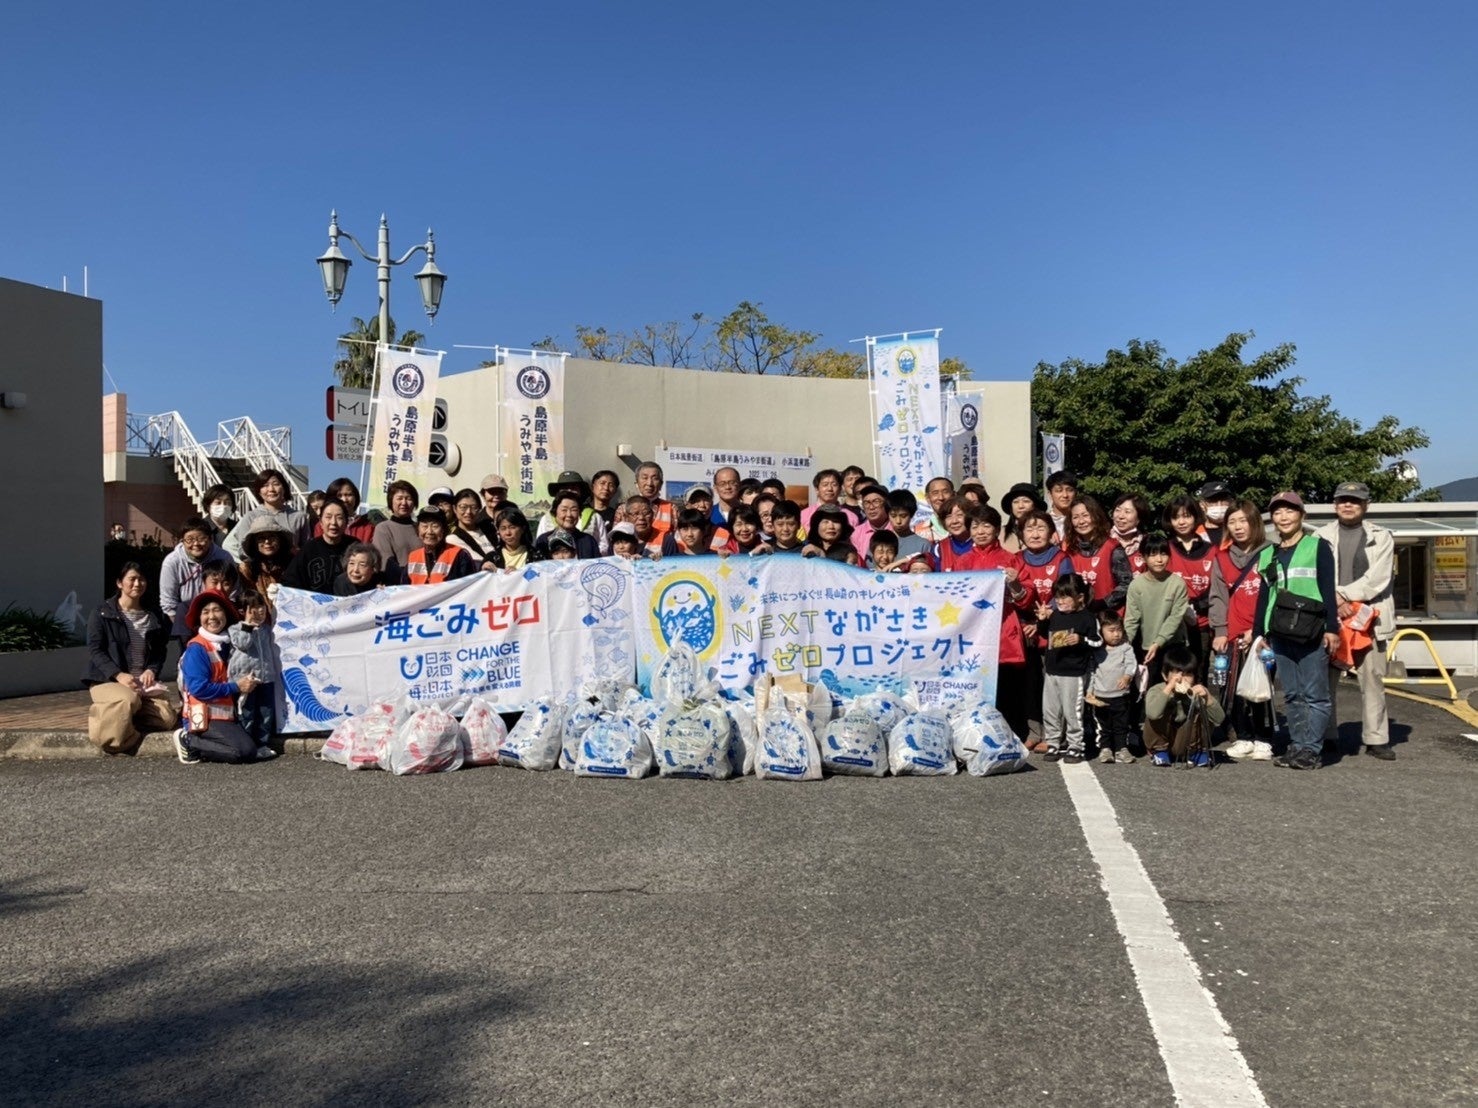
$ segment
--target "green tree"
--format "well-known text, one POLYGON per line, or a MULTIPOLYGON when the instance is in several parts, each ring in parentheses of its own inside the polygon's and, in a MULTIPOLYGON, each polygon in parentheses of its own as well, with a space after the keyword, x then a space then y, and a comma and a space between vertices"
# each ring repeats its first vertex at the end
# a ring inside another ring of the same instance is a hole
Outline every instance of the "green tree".
MULTIPOLYGON (((353 317, 353 329, 338 340, 338 345, 343 348, 343 354, 334 362, 333 370, 340 387, 369 389, 373 381, 376 345, 379 340, 379 318, 377 314, 368 320, 353 317)), ((392 318, 388 327, 389 334, 387 341, 390 345, 414 346, 426 340, 423 333, 411 330, 397 338, 396 326, 392 318)))
POLYGON ((859 379, 867 376, 866 356, 860 351, 825 348, 804 351, 795 359, 794 376, 831 378, 836 379, 859 379))
POLYGON ((1388 462, 1429 444, 1428 435, 1387 415, 1368 428, 1334 410, 1330 397, 1301 395, 1302 378, 1288 375, 1295 361, 1295 346, 1284 343, 1245 362, 1241 354, 1251 334, 1235 334, 1179 364, 1156 342, 1131 341, 1126 351, 1110 350, 1100 364, 1071 360, 1055 365, 1040 363, 1034 373, 1032 399, 1041 432, 1065 434, 1068 465, 1080 475, 1083 491, 1101 498, 1134 491, 1157 503, 1178 492, 1192 491, 1212 476, 1261 503, 1274 492, 1291 487, 1313 502, 1328 502, 1338 482, 1364 480, 1377 500, 1398 501, 1415 493, 1418 482, 1391 470, 1388 462))
POLYGON ((721 371, 763 375, 770 373, 789 375, 796 371, 797 360, 803 357, 820 336, 815 332, 793 330, 770 321, 759 303, 743 301, 719 322, 715 330, 711 368, 721 371))
POLYGON ((962 359, 955 357, 946 357, 941 359, 939 369, 942 378, 953 378, 959 382, 971 379, 972 370, 962 359))

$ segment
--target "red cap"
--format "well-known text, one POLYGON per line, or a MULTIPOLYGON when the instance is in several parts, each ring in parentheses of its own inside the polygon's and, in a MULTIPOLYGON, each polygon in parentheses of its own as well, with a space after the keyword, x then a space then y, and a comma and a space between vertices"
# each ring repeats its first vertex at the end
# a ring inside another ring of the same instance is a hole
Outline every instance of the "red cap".
POLYGON ((1273 497, 1269 505, 1270 512, 1280 504, 1285 504, 1296 509, 1302 513, 1305 509, 1304 503, 1300 495, 1293 491, 1284 491, 1273 497))

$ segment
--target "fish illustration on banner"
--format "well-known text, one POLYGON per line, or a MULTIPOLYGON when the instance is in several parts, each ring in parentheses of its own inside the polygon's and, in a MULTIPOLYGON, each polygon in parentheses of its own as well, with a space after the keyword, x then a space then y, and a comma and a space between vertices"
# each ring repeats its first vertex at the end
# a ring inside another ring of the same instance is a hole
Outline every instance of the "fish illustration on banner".
POLYGON ((878 464, 877 476, 885 488, 909 489, 922 499, 926 483, 934 477, 946 475, 944 415, 939 372, 938 330, 867 339, 869 370, 874 399, 873 437, 878 464))

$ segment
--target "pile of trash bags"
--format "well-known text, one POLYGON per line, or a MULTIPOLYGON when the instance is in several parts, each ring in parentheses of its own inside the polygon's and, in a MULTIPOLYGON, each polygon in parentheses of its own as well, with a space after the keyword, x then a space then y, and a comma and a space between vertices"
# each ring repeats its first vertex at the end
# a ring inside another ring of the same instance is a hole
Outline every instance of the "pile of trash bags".
POLYGON ((510 730, 493 707, 477 696, 448 709, 407 699, 379 703, 340 724, 326 742, 320 757, 351 769, 383 769, 397 775, 425 774, 481 765, 503 765, 543 771, 558 768, 589 777, 639 778, 651 775, 716 780, 745 775, 789 781, 817 780, 827 773, 860 776, 956 774, 961 765, 974 776, 1010 773, 1027 764, 1027 750, 996 708, 982 700, 941 708, 921 708, 911 689, 880 688, 849 698, 796 678, 762 676, 742 698, 718 688, 687 644, 678 643, 653 673, 650 697, 625 681, 593 680, 571 696, 543 698, 528 707, 510 730))

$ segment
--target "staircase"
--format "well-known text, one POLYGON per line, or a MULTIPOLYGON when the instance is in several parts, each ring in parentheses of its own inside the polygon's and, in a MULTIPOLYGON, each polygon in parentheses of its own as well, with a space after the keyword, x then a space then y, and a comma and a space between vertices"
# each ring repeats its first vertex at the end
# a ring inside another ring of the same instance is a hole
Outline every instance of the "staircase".
POLYGON ((306 510, 306 470, 291 464, 291 428, 260 429, 248 416, 219 423, 217 440, 202 444, 195 438, 178 411, 158 415, 127 415, 129 446, 155 457, 171 457, 175 476, 199 511, 205 511, 204 494, 211 486, 222 484, 232 489, 239 514, 261 505, 251 486, 264 469, 276 469, 284 475, 289 487, 289 501, 294 508, 306 510))

